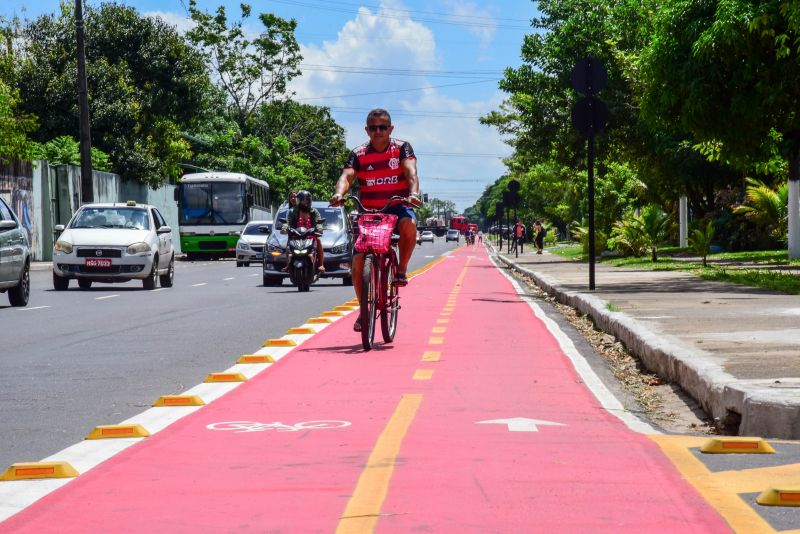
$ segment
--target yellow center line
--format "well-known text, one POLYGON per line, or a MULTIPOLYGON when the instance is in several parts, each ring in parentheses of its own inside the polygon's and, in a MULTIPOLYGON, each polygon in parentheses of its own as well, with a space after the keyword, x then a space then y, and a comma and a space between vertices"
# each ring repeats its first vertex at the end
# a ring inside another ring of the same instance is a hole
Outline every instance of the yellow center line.
POLYGON ((404 438, 420 406, 423 394, 404 394, 397 407, 377 441, 370 455, 336 529, 336 534, 360 534, 373 532, 377 525, 382 505, 386 497, 396 461, 404 438))
POLYGON ((434 372, 433 370, 422 369, 420 370, 416 370, 413 376, 413 380, 431 380, 434 372))
POLYGON ((435 345, 440 345, 444 343, 444 338, 439 336, 433 336, 435 337, 430 337, 428 344, 435 345))
POLYGON ((447 329, 446 327, 433 327, 432 332, 432 333, 437 334, 441 334, 446 333, 447 329))
POLYGON ((422 357, 421 361, 426 362, 432 362, 439 361, 441 356, 441 352, 437 351, 425 351, 422 357))
POLYGON ((449 323, 449 319, 445 318, 439 318, 438 320, 437 318, 437 323, 440 324, 445 324, 449 323))

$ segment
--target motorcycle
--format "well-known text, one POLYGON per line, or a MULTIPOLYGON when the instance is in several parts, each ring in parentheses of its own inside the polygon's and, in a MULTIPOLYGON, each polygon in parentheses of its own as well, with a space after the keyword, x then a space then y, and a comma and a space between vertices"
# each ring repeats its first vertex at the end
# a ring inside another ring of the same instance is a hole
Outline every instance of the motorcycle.
POLYGON ((317 268, 317 248, 314 236, 316 231, 312 228, 288 228, 287 257, 291 254, 291 259, 288 266, 288 271, 291 282, 297 287, 300 292, 307 292, 312 284, 316 282, 319 276, 317 268))

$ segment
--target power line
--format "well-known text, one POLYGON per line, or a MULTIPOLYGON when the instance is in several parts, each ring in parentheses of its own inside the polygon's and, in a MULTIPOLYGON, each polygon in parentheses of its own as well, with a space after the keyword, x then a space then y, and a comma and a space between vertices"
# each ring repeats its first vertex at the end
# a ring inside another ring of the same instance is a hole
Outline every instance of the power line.
MULTIPOLYGON (((418 110, 416 111, 392 111, 391 116, 414 116, 436 118, 469 119, 480 119, 483 115, 476 113, 453 112, 445 111, 418 110)), ((349 108, 332 106, 328 109, 337 113, 365 114, 372 110, 371 109, 363 108, 349 108)))
POLYGON ((380 95, 394 93, 398 93, 418 91, 438 88, 460 86, 499 81, 498 79, 486 79, 471 82, 467 82, 424 87, 393 90, 388 90, 373 92, 353 94, 335 95, 331 95, 319 97, 315 97, 296 99, 300 101, 319 100, 323 99, 340 98, 360 96, 380 95))
MULTIPOLYGON (((468 19, 491 20, 501 20, 513 22, 530 22, 530 19, 505 18, 499 17, 475 15, 459 15, 447 13, 442 13, 426 11, 412 10, 392 7, 392 11, 404 12, 410 14, 420 13, 420 14, 437 16, 456 17, 468 19)), ((365 7, 375 9, 379 9, 383 6, 348 2, 333 0, 317 0, 322 3, 327 4, 331 4, 348 5, 356 7, 365 7)))
POLYGON ((364 67, 310 64, 304 63, 299 66, 304 70, 357 74, 389 76, 403 76, 456 78, 475 79, 484 79, 488 76, 497 76, 503 74, 503 70, 464 71, 430 70, 408 69, 370 68, 364 67))
POLYGON ((437 157, 467 157, 490 158, 505 158, 511 156, 509 155, 478 153, 432 153, 416 152, 417 155, 437 157))
MULTIPOLYGON (((514 29, 527 30, 531 28, 530 25, 525 26, 515 25, 498 24, 488 21, 497 19, 486 19, 487 22, 461 22, 450 20, 445 20, 420 16, 415 16, 414 22, 426 22, 436 24, 441 24, 494 30, 495 29, 514 29)), ((346 8, 328 7, 295 0, 273 0, 273 2, 283 4, 335 12, 351 14, 358 14, 358 9, 346 8)), ((395 15, 384 12, 376 12, 372 16, 389 19, 402 20, 409 18, 409 15, 395 15)), ((457 15, 446 15, 449 17, 453 17, 457 15)))

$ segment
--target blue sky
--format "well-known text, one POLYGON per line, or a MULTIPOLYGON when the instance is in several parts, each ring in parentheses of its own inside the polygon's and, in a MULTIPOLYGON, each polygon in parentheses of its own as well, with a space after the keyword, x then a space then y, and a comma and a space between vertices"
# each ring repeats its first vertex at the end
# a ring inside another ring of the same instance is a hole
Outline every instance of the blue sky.
MULTIPOLYGON (((331 107, 335 119, 347 129, 347 145, 352 147, 366 140, 363 128, 365 112, 374 107, 384 107, 392 113, 396 136, 411 142, 417 154, 422 189, 432 196, 454 201, 460 210, 474 204, 486 186, 506 171, 500 159, 511 152, 494 129, 480 125, 476 118, 498 107, 505 95, 496 88, 504 68, 520 64, 520 48, 524 34, 531 32, 529 21, 538 14, 534 0, 366 0, 272 0, 249 2, 254 10, 247 28, 255 34, 260 30, 256 15, 265 11, 298 21, 297 37, 304 57, 303 75, 291 85, 299 101, 331 107), (392 69, 380 75, 364 69, 392 69)), ((182 29, 188 28, 187 12, 188 0, 117 0, 144 13, 160 17, 182 29)), ((3 0, 0 4, 0 16, 30 18, 58 10, 58 0, 3 0)), ((199 7, 212 11, 224 4, 230 16, 238 15, 239 1, 198 1, 199 7)), ((90 5, 99 5, 100 1, 84 0, 90 5)))

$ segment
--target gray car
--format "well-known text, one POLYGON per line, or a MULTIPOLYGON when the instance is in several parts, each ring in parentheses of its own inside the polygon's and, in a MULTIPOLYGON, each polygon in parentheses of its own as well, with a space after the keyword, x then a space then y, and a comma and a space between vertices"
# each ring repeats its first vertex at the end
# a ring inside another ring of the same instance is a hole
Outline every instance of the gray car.
POLYGON ((249 266, 251 262, 261 263, 263 258, 263 252, 268 236, 272 229, 273 221, 269 220, 250 221, 242 231, 236 247, 236 267, 249 266), (266 233, 261 230, 262 226, 266 227, 266 233))
MULTIPOLYGON (((325 272, 321 278, 340 278, 346 286, 352 284, 351 270, 353 245, 353 234, 351 224, 344 207, 330 207, 327 202, 313 202, 312 206, 317 209, 325 220, 324 229, 321 239, 324 252, 324 260, 325 272)), ((285 277, 289 274, 283 271, 287 263, 286 248, 288 237, 280 232, 282 224, 287 218, 289 210, 288 204, 284 204, 279 209, 275 218, 275 223, 267 241, 263 264, 263 285, 268 286, 280 285, 285 277)))
POLYGON ((29 300, 30 288, 30 249, 25 229, 7 204, 0 197, 0 292, 8 292, 9 303, 13 306, 26 306, 29 300))

